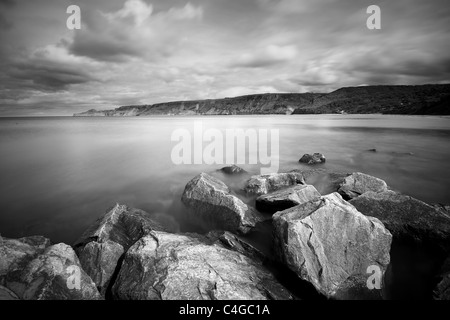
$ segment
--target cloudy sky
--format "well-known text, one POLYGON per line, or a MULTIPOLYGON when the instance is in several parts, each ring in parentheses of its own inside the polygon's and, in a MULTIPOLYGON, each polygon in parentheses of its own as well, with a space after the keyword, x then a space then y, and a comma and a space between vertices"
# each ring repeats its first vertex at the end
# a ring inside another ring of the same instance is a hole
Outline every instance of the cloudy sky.
POLYGON ((0 116, 66 115, 90 109, 110 109, 121 105, 158 103, 166 101, 228 97, 254 93, 279 92, 328 92, 343 86, 386 84, 450 83, 450 1, 444 0, 237 0, 0 0, 0 116), (375 4, 381 7, 381 30, 367 30, 367 6, 375 4), (67 30, 66 23, 68 18, 67 7, 72 4, 81 7, 81 30, 67 30))

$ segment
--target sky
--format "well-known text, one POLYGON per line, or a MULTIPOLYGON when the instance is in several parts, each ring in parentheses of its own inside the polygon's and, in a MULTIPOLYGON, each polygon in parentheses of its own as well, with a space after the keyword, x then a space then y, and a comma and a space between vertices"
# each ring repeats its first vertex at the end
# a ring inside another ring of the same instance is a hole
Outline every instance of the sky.
POLYGON ((170 101, 223 98, 255 93, 304 92, 330 92, 341 87, 364 85, 450 83, 450 0, 369 0, 82 0, 0 0, 0 116, 32 116, 67 115, 92 109, 103 110, 125 105, 148 104, 170 101), (366 11, 369 5, 378 5, 381 10, 381 30, 369 30, 365 24, 370 15, 366 11), (65 24, 70 15, 66 12, 69 5, 78 5, 81 11, 81 30, 69 30, 65 24))

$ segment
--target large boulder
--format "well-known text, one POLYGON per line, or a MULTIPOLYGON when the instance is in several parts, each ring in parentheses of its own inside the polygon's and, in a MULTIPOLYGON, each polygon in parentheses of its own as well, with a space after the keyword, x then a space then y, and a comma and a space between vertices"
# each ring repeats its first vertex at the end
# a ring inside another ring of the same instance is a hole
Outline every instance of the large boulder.
POLYGON ((263 175, 252 176, 247 182, 244 188, 245 192, 250 195, 261 195, 276 191, 281 189, 299 184, 304 184, 304 179, 302 173, 298 172, 290 172, 286 173, 275 173, 263 175))
POLYGON ((237 252, 228 250, 219 245, 210 244, 209 241, 197 235, 179 235, 160 232, 152 232, 134 244, 127 252, 120 272, 112 290, 114 298, 121 299, 146 300, 253 300, 276 299, 290 299, 291 295, 274 278, 262 265, 237 252))
POLYGON ((311 185, 296 185, 296 186, 284 189, 267 194, 259 196, 256 200, 256 208, 260 211, 271 213, 284 210, 295 206, 300 204, 314 200, 318 200, 322 195, 311 185))
POLYGON ((392 237, 390 233, 378 219, 364 216, 338 194, 338 193, 334 193, 323 197, 319 200, 308 202, 275 214, 273 218, 276 248, 281 260, 302 279, 312 283, 318 291, 328 297, 340 299, 381 298, 381 290, 369 290, 367 286, 369 268, 379 271, 380 281, 390 261, 389 253, 391 245, 392 237))
POLYGON ((153 220, 150 214, 142 210, 130 208, 125 205, 116 204, 113 208, 110 209, 83 233, 83 235, 75 242, 74 247, 79 257, 83 268, 96 284, 102 294, 105 295, 111 280, 117 267, 118 263, 124 252, 139 239, 153 230, 165 230, 162 226, 153 220))
POLYGON ((51 244, 49 239, 39 236, 33 236, 17 239, 0 238, 0 285, 4 285, 5 279, 8 273, 23 269, 28 263, 44 251, 51 244))
POLYGON ((367 192, 349 202, 354 206, 362 213, 367 216, 375 217, 382 221, 385 226, 393 234, 394 238, 401 240, 413 240, 417 242, 438 247, 445 252, 450 252, 450 216, 445 214, 443 211, 414 198, 391 191, 379 192, 367 192))
POLYGON ((218 229, 245 234, 252 230, 262 219, 255 209, 247 205, 235 195, 232 195, 230 189, 221 181, 205 173, 201 173, 189 182, 186 186, 182 196, 182 201, 189 210, 189 214, 200 223, 204 223, 213 229, 218 229))
POLYGON ((326 161, 326 159, 324 155, 320 153, 316 153, 312 154, 304 154, 299 161, 299 162, 309 164, 311 165, 316 164, 325 163, 326 161))
POLYGON ((347 200, 355 198, 368 191, 377 192, 377 193, 387 191, 388 189, 386 182, 378 178, 362 173, 357 172, 352 174, 344 179, 338 191, 342 196, 343 198, 347 200))
POLYGON ((101 297, 93 281, 82 269, 78 258, 72 248, 65 244, 61 243, 47 248, 39 255, 22 268, 8 273, 6 277, 6 287, 12 291, 19 298, 25 300, 93 300, 100 299, 101 297))

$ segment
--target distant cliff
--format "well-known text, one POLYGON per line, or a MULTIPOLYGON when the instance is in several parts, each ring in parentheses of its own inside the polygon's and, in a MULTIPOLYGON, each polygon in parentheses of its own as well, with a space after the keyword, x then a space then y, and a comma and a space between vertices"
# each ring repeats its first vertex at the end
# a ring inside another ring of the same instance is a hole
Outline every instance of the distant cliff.
POLYGON ((93 109, 73 116, 137 116, 160 115, 235 115, 258 114, 312 114, 335 113, 364 114, 378 113, 389 114, 409 114, 450 115, 450 83, 441 85, 403 86, 367 86, 342 88, 330 93, 305 93, 261 94, 242 96, 233 98, 171 102, 148 105, 124 106, 112 110, 98 111, 93 109))

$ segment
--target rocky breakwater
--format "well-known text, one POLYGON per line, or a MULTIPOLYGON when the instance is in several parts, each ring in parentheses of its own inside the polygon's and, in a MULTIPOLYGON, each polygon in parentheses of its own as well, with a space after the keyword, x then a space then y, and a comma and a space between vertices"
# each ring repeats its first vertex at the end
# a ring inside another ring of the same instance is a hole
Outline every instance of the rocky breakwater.
POLYGON ((450 219, 446 206, 433 206, 390 190, 383 180, 360 173, 332 173, 325 170, 295 171, 250 177, 237 167, 231 167, 227 174, 233 174, 243 181, 236 190, 209 174, 203 172, 187 183, 182 198, 186 216, 205 227, 205 234, 180 233, 171 225, 158 220, 157 215, 123 205, 117 204, 96 220, 72 247, 65 244, 52 245, 49 239, 41 237, 14 239, 0 238, 0 299, 146 299, 150 300, 271 299, 283 300, 300 298, 323 297, 333 299, 374 299, 389 298, 393 279, 411 265, 399 265, 399 251, 394 250, 395 244, 408 238, 420 243, 427 243, 441 252, 429 274, 432 286, 425 288, 437 299, 448 299, 449 267, 443 261, 449 254, 450 219), (252 241, 257 234, 268 241, 270 248, 262 248, 252 241), (300 295, 313 290, 313 295, 300 295))

